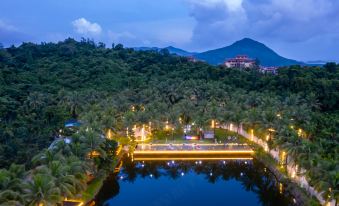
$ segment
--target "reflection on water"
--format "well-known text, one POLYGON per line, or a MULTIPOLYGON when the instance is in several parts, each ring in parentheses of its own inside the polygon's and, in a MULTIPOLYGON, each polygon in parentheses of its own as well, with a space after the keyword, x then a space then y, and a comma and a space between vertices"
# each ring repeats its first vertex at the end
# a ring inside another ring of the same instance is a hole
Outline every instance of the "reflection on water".
POLYGON ((183 206, 192 205, 196 206, 203 205, 271 205, 278 206, 293 205, 292 198, 287 194, 282 193, 282 185, 275 181, 274 177, 262 164, 255 160, 214 160, 202 161, 198 160, 188 161, 133 161, 125 156, 120 173, 109 175, 95 200, 98 205, 123 205, 132 206, 136 205, 143 206, 164 206, 168 205, 183 206))

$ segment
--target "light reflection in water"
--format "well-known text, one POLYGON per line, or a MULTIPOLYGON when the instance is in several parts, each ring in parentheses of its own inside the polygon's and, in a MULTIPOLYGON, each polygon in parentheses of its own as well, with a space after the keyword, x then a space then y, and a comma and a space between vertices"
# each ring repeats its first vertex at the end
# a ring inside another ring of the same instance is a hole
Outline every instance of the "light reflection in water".
POLYGON ((197 206, 202 205, 230 205, 275 205, 279 206, 294 205, 295 203, 293 198, 283 190, 283 185, 275 180, 273 175, 257 160, 211 160, 173 161, 169 160, 165 161, 132 161, 127 156, 123 159, 124 163, 119 174, 112 174, 105 182, 96 199, 97 205, 140 205, 138 206, 147 205, 173 205, 177 206, 186 205, 193 205, 197 206))

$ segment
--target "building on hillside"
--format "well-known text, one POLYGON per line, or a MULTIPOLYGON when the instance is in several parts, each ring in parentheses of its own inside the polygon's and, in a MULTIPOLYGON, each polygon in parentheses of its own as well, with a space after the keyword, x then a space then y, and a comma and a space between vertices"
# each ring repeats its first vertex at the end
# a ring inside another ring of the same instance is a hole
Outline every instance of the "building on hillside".
POLYGON ((256 65, 256 61, 254 59, 250 59, 247 55, 237 55, 236 57, 229 59, 228 60, 224 62, 224 66, 226 66, 228 68, 241 68, 239 69, 248 68, 254 68, 256 65))
POLYGON ((276 75, 278 72, 278 67, 272 67, 274 66, 268 67, 261 66, 260 69, 261 72, 263 73, 276 75))

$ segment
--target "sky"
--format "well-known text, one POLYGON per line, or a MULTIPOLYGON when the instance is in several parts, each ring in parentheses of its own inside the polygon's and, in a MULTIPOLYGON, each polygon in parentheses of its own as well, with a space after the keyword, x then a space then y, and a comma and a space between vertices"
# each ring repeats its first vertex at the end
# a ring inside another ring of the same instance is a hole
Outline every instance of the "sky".
POLYGON ((339 61, 339 0, 333 0, 28 0, 2 0, 0 10, 0 43, 7 47, 13 44, 18 46, 23 42, 57 42, 69 37, 77 39, 83 37, 106 43, 109 48, 112 43, 122 43, 126 47, 154 46, 159 47, 173 46, 190 51, 204 51, 229 45, 236 41, 246 37, 262 42, 282 56, 302 61, 315 60, 334 60, 339 61))

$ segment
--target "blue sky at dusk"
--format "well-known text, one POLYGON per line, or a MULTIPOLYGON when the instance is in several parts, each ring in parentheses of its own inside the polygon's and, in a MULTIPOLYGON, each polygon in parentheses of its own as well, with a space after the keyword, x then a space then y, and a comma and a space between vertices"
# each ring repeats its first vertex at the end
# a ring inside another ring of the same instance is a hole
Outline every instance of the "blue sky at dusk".
POLYGON ((104 42, 109 46, 113 43, 123 43, 126 47, 149 46, 165 47, 170 45, 191 51, 202 51, 225 46, 245 37, 249 37, 264 43, 285 57, 301 60, 339 60, 339 1, 334 0, 201 0, 3 0, 1 4, 0 21, 0 42, 7 47, 12 44, 19 45, 22 41, 41 42, 56 42, 71 37, 78 39, 85 37, 104 42))

